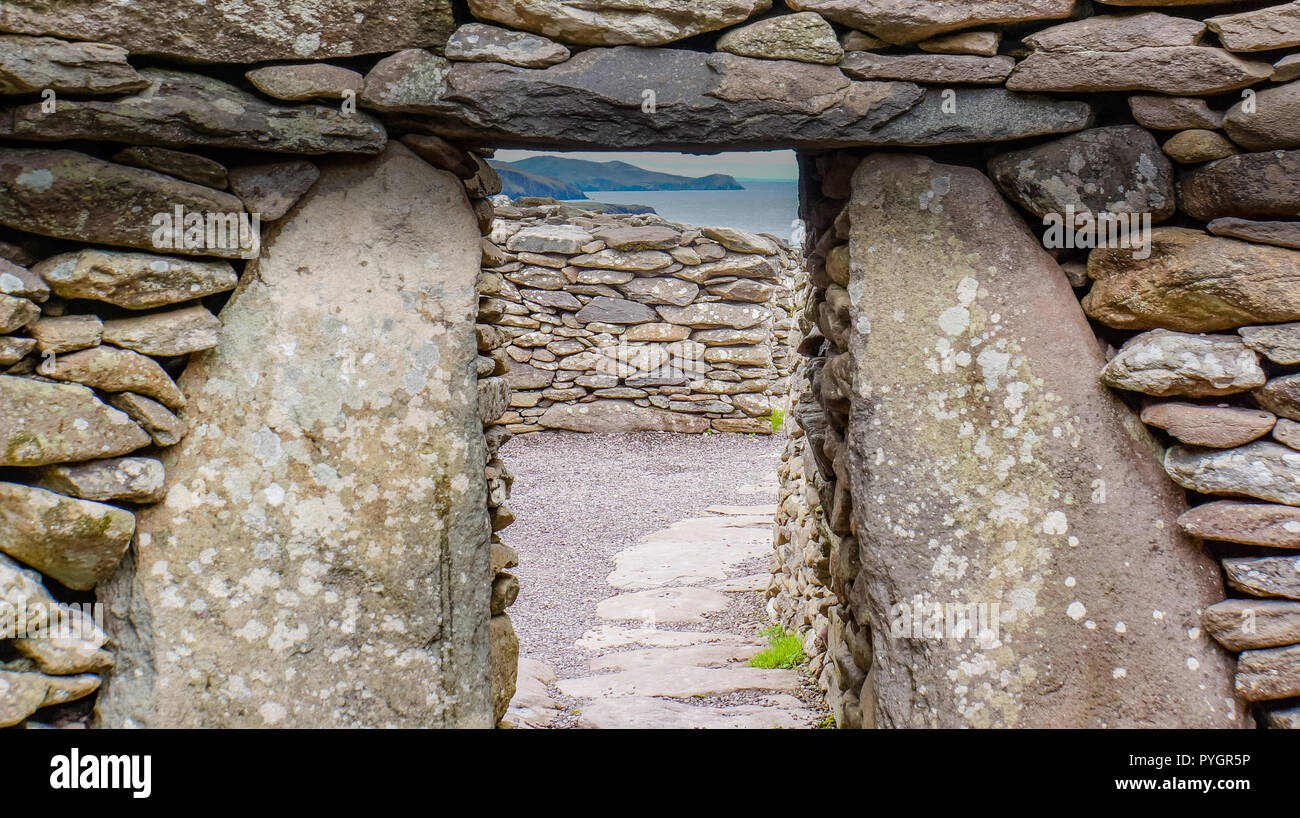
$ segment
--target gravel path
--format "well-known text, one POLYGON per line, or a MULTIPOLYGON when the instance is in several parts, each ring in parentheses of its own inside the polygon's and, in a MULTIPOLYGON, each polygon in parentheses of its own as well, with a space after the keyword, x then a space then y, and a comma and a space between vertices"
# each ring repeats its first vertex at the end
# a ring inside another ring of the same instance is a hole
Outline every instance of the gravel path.
MULTIPOLYGON (((783 441, 778 436, 692 435, 670 433, 602 434, 551 432, 515 437, 502 448, 502 456, 515 479, 509 504, 517 520, 503 532, 503 539, 520 552, 520 596, 509 612, 520 639, 521 656, 550 664, 561 677, 586 674, 586 657, 572 647, 583 633, 604 623, 595 615, 595 605, 612 594, 605 580, 614 568, 613 556, 649 534, 679 520, 702 515, 710 505, 747 505, 776 502, 772 494, 740 493, 739 488, 774 480, 783 441)), ((762 619, 761 606, 755 600, 748 611, 754 623, 762 619)), ((767 571, 765 560, 750 568, 751 572, 767 571)))

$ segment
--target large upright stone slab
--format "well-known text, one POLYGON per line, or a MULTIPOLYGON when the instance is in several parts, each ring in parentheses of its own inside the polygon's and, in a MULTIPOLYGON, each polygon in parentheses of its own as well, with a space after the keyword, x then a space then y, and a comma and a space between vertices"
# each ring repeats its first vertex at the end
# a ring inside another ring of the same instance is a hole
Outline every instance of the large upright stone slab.
POLYGON ((133 559, 104 590, 109 630, 117 646, 118 670, 98 701, 100 724, 157 727, 492 726, 488 676, 489 535, 474 360, 480 235, 459 179, 424 163, 399 143, 391 143, 377 159, 329 162, 290 220, 275 227, 223 312, 220 344, 193 358, 182 379, 195 432, 161 454, 170 480, 165 502, 142 511, 133 559))
POLYGON ((1242 726, 1250 720, 1233 700, 1229 658, 1199 630, 1201 610, 1224 597, 1218 569, 1175 524, 1186 503, 1161 470, 1154 444, 1133 416, 1093 376, 1105 362, 1065 277, 986 176, 971 168, 942 165, 915 155, 868 156, 854 174, 850 240, 854 398, 849 433, 853 514, 863 568, 852 589, 873 622, 876 721, 879 726, 1030 727, 1242 726), (996 605, 988 638, 936 639, 908 633, 894 604, 923 602, 996 605))

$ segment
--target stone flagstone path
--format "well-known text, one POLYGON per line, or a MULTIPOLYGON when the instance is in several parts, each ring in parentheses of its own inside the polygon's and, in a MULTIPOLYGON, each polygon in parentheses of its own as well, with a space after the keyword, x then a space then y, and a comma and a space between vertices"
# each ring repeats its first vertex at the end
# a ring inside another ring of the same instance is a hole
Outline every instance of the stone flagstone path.
MULTIPOLYGON (((762 593, 770 577, 764 569, 771 550, 775 472, 754 483, 742 485, 731 493, 752 496, 756 504, 707 506, 702 515, 681 519, 643 537, 612 555, 612 563, 591 568, 605 574, 608 597, 591 602, 598 623, 572 642, 567 672, 558 672, 549 664, 526 656, 521 660, 519 686, 506 720, 517 727, 658 728, 801 728, 813 726, 825 716, 808 681, 795 670, 751 668, 748 660, 767 645, 756 631, 763 626, 762 593)), ((673 485, 647 479, 647 489, 670 492, 673 485)))

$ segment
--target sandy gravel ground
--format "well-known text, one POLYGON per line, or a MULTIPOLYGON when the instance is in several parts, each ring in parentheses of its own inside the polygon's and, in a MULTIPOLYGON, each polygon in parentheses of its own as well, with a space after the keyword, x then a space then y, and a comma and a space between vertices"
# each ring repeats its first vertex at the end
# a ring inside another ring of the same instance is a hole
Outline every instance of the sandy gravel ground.
MULTIPOLYGON (((604 623, 595 614, 596 604, 614 593, 605 581, 614 568, 613 556, 643 537, 681 519, 702 516, 708 506, 775 503, 775 494, 741 490, 773 481, 783 441, 779 436, 693 435, 654 432, 608 435, 549 432, 516 437, 503 446, 502 457, 516 477, 509 505, 518 519, 503 532, 503 539, 520 552, 520 596, 509 612, 521 642, 521 656, 549 663, 562 678, 586 674, 588 656, 572 647, 583 633, 604 623)), ((754 593, 748 603, 708 621, 708 628, 750 632, 763 625, 762 596, 754 593)), ((745 568, 754 573, 767 571, 765 558, 745 568)))

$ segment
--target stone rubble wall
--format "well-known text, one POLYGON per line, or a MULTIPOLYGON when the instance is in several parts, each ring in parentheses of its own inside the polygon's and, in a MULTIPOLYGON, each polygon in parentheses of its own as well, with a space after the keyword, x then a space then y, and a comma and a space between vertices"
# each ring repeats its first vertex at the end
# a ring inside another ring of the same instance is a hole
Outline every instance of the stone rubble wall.
POLYGON ((695 228, 674 224, 652 215, 584 215, 575 209, 544 200, 498 206, 489 239, 494 253, 479 282, 490 325, 479 328, 482 339, 511 389, 507 410, 496 420, 513 434, 555 429, 589 432, 640 431, 772 433, 772 408, 781 409, 790 370, 790 274, 795 263, 781 240, 725 228, 695 228))

